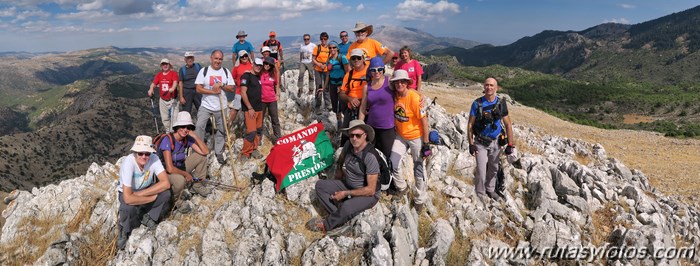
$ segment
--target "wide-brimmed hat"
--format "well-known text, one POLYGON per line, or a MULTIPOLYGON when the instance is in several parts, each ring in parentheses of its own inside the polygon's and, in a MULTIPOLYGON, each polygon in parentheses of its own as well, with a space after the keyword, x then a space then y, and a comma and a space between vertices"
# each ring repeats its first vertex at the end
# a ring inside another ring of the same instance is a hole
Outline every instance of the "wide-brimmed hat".
POLYGON ((244 30, 239 30, 236 36, 236 38, 242 37, 240 36, 246 37, 247 35, 244 30))
POLYGON ((367 29, 367 37, 369 37, 373 32, 373 26, 371 25, 366 24, 362 22, 357 22, 355 26, 351 31, 355 32, 359 31, 363 29, 367 29))
POLYGON ((394 70, 392 78, 391 77, 390 82, 392 82, 400 80, 408 80, 408 84, 410 85, 412 84, 412 80, 409 76, 407 71, 402 69, 394 70))
POLYGON ((150 136, 144 135, 139 135, 141 136, 137 136, 131 149, 130 150, 134 152, 148 152, 152 153, 156 152, 152 145, 152 139, 150 136))
POLYGON ((169 60, 167 58, 163 58, 160 62, 160 64, 167 63, 165 64, 170 64, 169 60))
POLYGON ((375 134, 374 129, 370 126, 366 124, 361 120, 354 120, 350 121, 348 128, 344 128, 340 129, 342 133, 348 136, 350 131, 360 126, 367 135, 367 142, 371 142, 374 140, 374 136, 375 134))
POLYGON ((185 126, 191 126, 195 127, 192 121, 190 113, 186 111, 180 111, 177 115, 176 119, 172 127, 174 130, 176 127, 185 126))

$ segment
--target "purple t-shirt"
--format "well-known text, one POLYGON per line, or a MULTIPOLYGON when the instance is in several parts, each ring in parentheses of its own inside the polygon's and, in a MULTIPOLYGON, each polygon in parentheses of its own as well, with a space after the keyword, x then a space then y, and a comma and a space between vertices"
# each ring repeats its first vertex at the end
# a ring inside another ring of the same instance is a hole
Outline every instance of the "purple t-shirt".
POLYGON ((383 86, 376 90, 374 90, 369 83, 368 85, 367 92, 367 106, 369 110, 367 114, 367 124, 378 129, 387 129, 394 128, 395 123, 393 114, 394 112, 394 101, 392 92, 389 87, 389 79, 385 77, 383 86))
MULTIPOLYGON (((162 151, 167 150, 169 151, 172 150, 171 156, 173 162, 173 166, 178 167, 176 168, 184 169, 185 165, 186 153, 186 149, 192 146, 195 142, 194 138, 190 137, 191 136, 186 136, 187 142, 186 147, 184 141, 177 141, 174 137, 173 139, 175 142, 175 148, 173 151, 171 147, 170 137, 164 137, 161 142, 159 148, 162 151)), ((165 168, 165 163, 163 163, 163 164, 165 168)))

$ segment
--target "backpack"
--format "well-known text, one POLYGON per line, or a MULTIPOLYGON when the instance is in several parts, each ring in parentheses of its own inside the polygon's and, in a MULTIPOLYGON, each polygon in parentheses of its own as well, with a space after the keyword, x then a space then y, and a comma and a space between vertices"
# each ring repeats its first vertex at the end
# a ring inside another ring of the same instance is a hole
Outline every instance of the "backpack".
MULTIPOLYGON (((182 66, 180 70, 182 79, 184 81, 186 74, 186 65, 184 66, 182 66)), ((197 74, 200 71, 201 67, 202 66, 198 63, 194 63, 194 67, 195 67, 197 74)))
MULTIPOLYGON (((496 103, 488 107, 489 109, 485 111, 483 105, 484 97, 481 97, 475 100, 477 104, 477 111, 475 119, 475 123, 471 134, 478 135, 488 126, 495 126, 495 121, 500 121, 502 124, 502 120, 500 120, 503 116, 508 115, 507 107, 505 102, 501 101, 501 97, 497 97, 496 103), (484 112, 489 110, 491 110, 492 118, 487 118, 483 116, 484 112)), ((501 135, 506 128, 502 126, 501 135)))
MULTIPOLYGON (((162 140, 166 137, 170 140, 171 146, 171 161, 175 147, 174 137, 173 133, 161 133, 154 137, 152 142, 156 151, 156 153, 162 163, 163 163, 164 167, 165 167, 165 159, 162 151, 159 147, 162 142, 162 140)), ((184 147, 187 147, 188 141, 186 136, 184 139, 184 147)))
MULTIPOLYGON (((390 161, 386 158, 382 152, 375 148, 373 144, 369 143, 367 147, 363 150, 359 161, 359 165, 362 171, 362 172, 366 172, 366 167, 364 163, 364 160, 367 153, 372 153, 377 159, 380 168, 380 172, 378 178, 378 186, 377 190, 386 190, 390 187, 392 180, 390 161)), ((338 161, 342 164, 344 161, 346 155, 350 154, 352 147, 350 143, 346 141, 338 161)))
MULTIPOLYGON (((268 40, 263 41, 263 46, 268 46, 268 48, 271 44, 273 45, 277 45, 275 46, 279 47, 279 43, 280 44, 278 40, 274 40, 274 42, 270 42, 269 38, 268 40)), ((271 53, 272 54, 273 54, 272 50, 271 53)), ((274 52, 277 53, 277 51, 274 52)))
POLYGON ((352 78, 354 70, 355 69, 351 69, 348 73, 349 74, 348 78, 348 82, 346 84, 345 94, 349 94, 350 90, 351 90, 350 85, 351 82, 354 81, 360 81, 360 87, 362 84, 362 82, 367 82, 367 80, 366 76, 362 76, 364 77, 358 79, 356 78, 352 78))
MULTIPOLYGON (((222 66, 222 68, 224 71, 226 76, 226 80, 228 80, 229 76, 229 70, 222 66)), ((204 68, 203 77, 206 77, 208 70, 210 66, 208 66, 204 68)))

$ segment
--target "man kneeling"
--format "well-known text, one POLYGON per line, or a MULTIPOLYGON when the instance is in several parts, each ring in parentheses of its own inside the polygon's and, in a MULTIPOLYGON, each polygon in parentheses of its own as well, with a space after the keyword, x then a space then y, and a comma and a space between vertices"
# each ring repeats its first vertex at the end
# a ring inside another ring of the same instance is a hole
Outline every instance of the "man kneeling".
POLYGON ((316 184, 315 188, 317 196, 329 215, 324 219, 316 217, 308 221, 306 225, 309 230, 327 232, 332 236, 348 233, 350 227, 344 224, 363 211, 372 207, 377 203, 380 197, 380 187, 378 183, 378 178, 380 171, 380 167, 376 157, 367 150, 373 149, 372 142, 375 134, 373 129, 359 120, 354 120, 349 123, 349 128, 341 129, 349 138, 351 147, 344 148, 349 150, 346 155, 342 152, 338 160, 339 164, 336 168, 336 180, 319 180, 316 184), (364 152, 364 161, 361 160, 364 152))

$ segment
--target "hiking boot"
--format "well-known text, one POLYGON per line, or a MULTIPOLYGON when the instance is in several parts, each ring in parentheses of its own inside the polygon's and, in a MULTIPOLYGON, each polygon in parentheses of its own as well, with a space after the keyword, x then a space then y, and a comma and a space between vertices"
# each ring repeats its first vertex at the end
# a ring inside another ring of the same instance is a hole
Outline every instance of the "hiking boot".
POLYGON ((252 158, 257 159, 261 159, 263 156, 260 151, 256 150, 254 150, 251 155, 252 158))
POLYGON ((493 192, 487 192, 488 197, 498 202, 499 201, 502 199, 497 193, 493 192))
POLYGON ((335 237, 343 235, 347 235, 351 230, 351 228, 348 224, 341 226, 336 228, 332 230, 327 232, 327 235, 331 237, 335 237))
POLYGON ((123 231, 123 229, 120 229, 120 230, 116 245, 118 250, 124 250, 128 240, 129 235, 128 233, 123 231))
POLYGON ((191 204, 189 201, 185 200, 180 200, 175 203, 175 208, 179 213, 184 214, 190 213, 192 210, 191 204))
POLYGON ((201 182, 195 183, 192 186, 193 191, 203 197, 205 197, 211 193, 211 189, 210 189, 205 186, 201 182))
POLYGON ((145 213, 141 221, 141 225, 142 224, 148 228, 148 230, 153 231, 156 229, 157 225, 157 223, 152 219, 148 213, 145 213))
POLYGON ((216 154, 215 156, 216 158, 218 163, 222 165, 225 163, 225 158, 224 160, 223 154, 216 154))
POLYGON ((179 200, 187 200, 191 199, 192 196, 190 192, 186 189, 184 189, 180 194, 179 200))
POLYGON ((313 217, 315 218, 311 218, 306 224, 306 228, 311 231, 318 232, 324 232, 325 234, 325 227, 323 221, 323 219, 319 217, 313 217))

